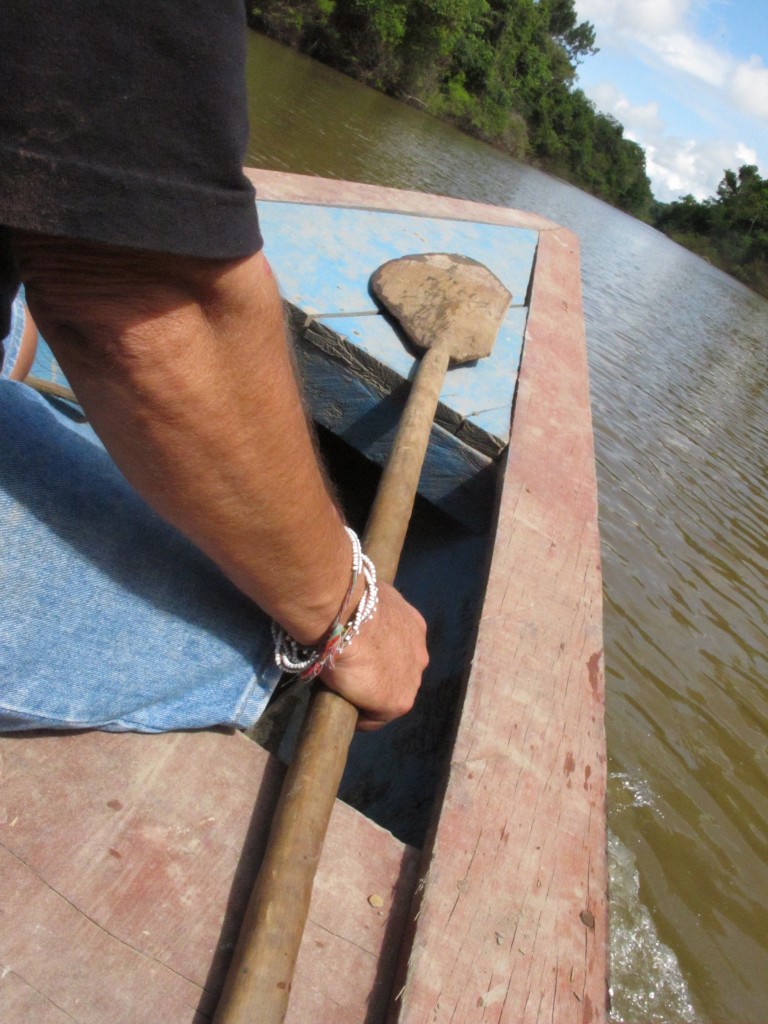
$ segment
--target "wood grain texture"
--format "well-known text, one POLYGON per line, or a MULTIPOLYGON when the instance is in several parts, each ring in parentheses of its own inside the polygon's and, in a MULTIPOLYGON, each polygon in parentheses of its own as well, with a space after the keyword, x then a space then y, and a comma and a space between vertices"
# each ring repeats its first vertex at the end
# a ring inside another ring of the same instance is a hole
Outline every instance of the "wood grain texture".
POLYGON ((576 238, 565 230, 542 232, 492 566, 470 678, 436 834, 424 866, 425 876, 402 995, 391 1016, 400 1024, 566 1022, 603 1022, 606 1018, 607 909, 606 904, 604 697, 600 560, 593 446, 576 238))
POLYGON ((512 301, 512 294, 482 263, 456 253, 420 253, 389 261, 378 268, 371 277, 371 289, 383 305, 394 317, 413 345, 421 351, 437 347, 446 348, 452 363, 474 362, 491 354, 503 319, 512 301))
MULTIPOLYGON (((347 341, 324 326, 291 309, 290 316, 305 399, 313 420, 330 431, 378 465, 386 463, 408 394, 408 388, 402 381, 389 376, 383 366, 362 358, 347 341)), ((475 532, 483 532, 488 529, 496 476, 495 460, 464 441, 461 421, 442 407, 443 414, 438 413, 439 422, 432 427, 430 443, 431 455, 420 480, 419 490, 427 499, 475 532)))
POLYGON ((257 196, 271 200, 339 206, 409 213, 430 217, 443 217, 461 220, 501 224, 539 231, 557 228, 557 223, 535 213, 419 192, 389 188, 362 183, 333 179, 324 179, 257 168, 245 168, 245 173, 256 188, 257 196))
POLYGON ((413 213, 280 202, 265 197, 260 189, 259 216, 265 239, 265 251, 286 299, 315 320, 346 336, 363 358, 368 356, 391 371, 400 381, 410 378, 415 370, 413 349, 389 317, 383 316, 370 290, 371 275, 383 264, 406 254, 457 253, 484 263, 513 295, 513 304, 503 321, 492 357, 481 364, 452 367, 443 393, 444 404, 477 429, 476 434, 488 433, 501 440, 503 448, 508 443, 512 392, 509 382, 518 370, 526 313, 526 303, 538 232, 502 224, 425 216, 413 213))
MULTIPOLYGON (((3 883, 0 893, 0 1018, 4 1024, 73 1024, 158 1024, 202 1024, 211 1017, 264 840, 283 767, 243 736, 208 732, 150 736, 92 733, 0 739, 0 870, 3 883)), ((388 999, 396 945, 384 941, 400 931, 415 875, 415 852, 341 803, 336 809, 321 862, 294 985, 289 1022, 363 1024, 370 1010, 388 999), (380 894, 383 906, 372 907, 367 897, 380 894)))
MULTIPOLYGON (((296 960, 307 920, 315 874, 358 716, 356 708, 337 693, 321 690, 313 696, 273 817, 269 838, 214 1019, 215 1024, 249 1024, 258 1014, 266 1024, 281 1024, 285 1019, 296 960)), ((501 321, 511 301, 511 294, 481 263, 453 254, 426 254, 389 261, 377 270, 372 280, 374 292, 423 351, 361 541, 380 581, 393 584, 413 511, 436 408, 450 361, 465 362, 490 355, 501 321)))

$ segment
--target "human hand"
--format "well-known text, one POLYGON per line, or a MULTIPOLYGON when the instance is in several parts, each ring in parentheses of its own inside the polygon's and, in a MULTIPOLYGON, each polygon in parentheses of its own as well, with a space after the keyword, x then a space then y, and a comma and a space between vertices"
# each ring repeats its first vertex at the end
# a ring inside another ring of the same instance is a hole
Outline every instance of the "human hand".
POLYGON ((359 634, 340 654, 332 669, 325 669, 320 677, 328 688, 338 693, 359 709, 358 730, 371 731, 408 712, 412 707, 429 659, 426 647, 426 624, 422 616, 389 584, 379 582, 379 606, 373 617, 364 623, 359 634))

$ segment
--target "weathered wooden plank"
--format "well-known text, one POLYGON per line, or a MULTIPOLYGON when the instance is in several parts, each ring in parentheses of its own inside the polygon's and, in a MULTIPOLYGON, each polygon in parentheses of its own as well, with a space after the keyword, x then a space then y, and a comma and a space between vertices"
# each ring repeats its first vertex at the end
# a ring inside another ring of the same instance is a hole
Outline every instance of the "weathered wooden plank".
POLYGON ((342 207, 337 209, 276 202, 266 199, 259 203, 259 214, 265 238, 265 249, 287 300, 317 320, 321 320, 338 333, 342 333, 341 319, 363 314, 367 320, 353 339, 362 356, 378 361, 400 380, 413 376, 415 356, 400 330, 385 316, 367 317, 380 310, 370 291, 370 276, 384 263, 410 253, 451 251, 482 262, 512 293, 514 306, 502 323, 492 358, 467 367, 453 367, 446 382, 444 403, 455 406, 457 415, 473 423, 478 433, 490 432, 500 440, 493 447, 504 447, 508 441, 512 390, 521 350, 527 292, 538 235, 533 231, 491 223, 476 223, 446 218, 431 218, 342 207), (506 375, 510 366, 514 370, 511 381, 506 375))
POLYGON ((486 263, 494 274, 504 273, 504 283, 517 305, 525 302, 538 233, 526 228, 486 222, 482 217, 475 221, 410 214, 404 211, 380 211, 341 206, 305 205, 263 198, 258 201, 259 216, 265 240, 265 254, 278 270, 281 286, 289 300, 314 315, 346 313, 378 309, 368 284, 371 274, 384 263, 414 253, 442 252, 459 253, 486 263))
MULTIPOLYGON (((477 379, 475 388, 469 388, 461 375, 469 372, 458 367, 452 368, 446 378, 436 416, 437 423, 468 445, 494 458, 506 449, 509 439, 512 386, 507 390, 502 402, 497 383, 504 379, 514 385, 519 365, 521 347, 528 307, 517 307, 509 311, 505 323, 513 329, 508 334, 502 325, 501 341, 493 356, 494 377, 477 379)), ((392 341, 392 330, 382 316, 353 317, 338 316, 314 321, 355 345, 361 362, 380 368, 378 373, 383 375, 382 383, 392 380, 391 389, 405 378, 388 369, 389 358, 375 359, 367 354, 365 345, 360 346, 361 339, 366 339, 371 350, 382 352, 392 341)), ((404 370, 411 375, 415 367, 410 363, 404 370)))
MULTIPOLYGON (((160 1020, 198 1024, 211 1017, 262 847, 283 767, 243 736, 211 732, 148 736, 94 733, 0 738, 1 769, 0 848, 3 881, 0 906, 5 925, 0 933, 0 1018, 6 1024, 26 1024, 31 1020, 85 1024, 152 1024, 160 1020)), ((415 853, 345 805, 338 805, 318 873, 308 928, 300 956, 289 1020, 363 1024, 371 1007, 387 1000, 396 948, 382 949, 390 929, 401 930, 415 873, 415 853), (380 908, 367 902, 374 893, 383 899, 380 908)))
POLYGON ((28 1021, 37 1024, 71 1024, 71 1017, 62 1009, 56 1006, 49 997, 39 992, 23 979, 18 976, 10 966, 3 966, 2 971, 2 983, 0 987, 0 1005, 4 1018, 13 1021, 28 1021))
POLYGON ((396 211, 430 217, 499 224, 539 231, 557 228, 557 224, 539 214, 444 196, 335 179, 325 179, 258 168, 245 168, 245 172, 256 188, 258 198, 304 204, 337 206, 387 211, 396 211))
POLYGON ((9 972, 0 983, 0 1005, 3 1022, 37 1021, 40 1008, 45 1007, 52 1020, 101 1024, 107 1020, 120 1024, 157 1019, 188 1021, 203 1024, 208 1016, 195 1011, 202 995, 200 987, 106 931, 15 855, 4 849, 0 850, 0 870, 3 880, 3 917, 5 922, 2 952, 3 970, 9 972), (9 975, 16 983, 9 992, 5 987, 9 975))
MULTIPOLYGON (((318 323, 307 319, 300 310, 292 309, 291 320, 305 399, 313 420, 342 439, 373 462, 381 466, 386 462, 408 395, 408 384, 386 371, 382 365, 364 359, 356 348, 318 323)), ((419 486, 421 494, 475 532, 488 530, 497 476, 495 460, 464 441, 439 422, 431 430, 429 458, 425 464, 419 486)), ((460 428, 452 416, 442 415, 442 419, 460 428)))
POLYGON ((606 940, 605 767, 600 563, 592 434, 576 240, 568 231, 542 232, 493 562, 474 659, 437 832, 425 866, 426 877, 401 999, 392 1013, 398 1024, 555 1021, 597 1022, 606 1020, 606 940))
MULTIPOLYGON (((380 402, 403 387, 404 377, 392 369, 392 360, 373 357, 369 352, 381 347, 376 337, 384 325, 384 318, 378 315, 367 317, 345 317, 317 320, 291 304, 287 304, 294 336, 305 354, 326 357, 333 363, 340 363, 351 376, 364 384, 370 392, 369 403, 377 395, 380 402), (368 339, 368 347, 361 342, 363 338, 368 339)), ((452 368, 447 376, 435 417, 436 425, 479 454, 495 459, 508 447, 511 398, 508 393, 505 404, 493 406, 499 395, 478 385, 477 393, 469 397, 461 387, 454 384, 454 375, 459 368, 452 368)), ((514 386, 518 370, 521 347, 502 343, 499 352, 494 353, 496 374, 514 386)), ((320 403, 321 388, 312 388, 312 377, 305 374, 310 402, 317 402, 320 414, 326 406, 339 407, 341 392, 326 396, 324 402, 320 403)), ((519 335, 522 339, 528 309, 522 308, 512 313, 518 321, 519 335)), ((416 371, 416 365, 411 359, 406 369, 410 376, 416 371)), ((375 408, 369 411, 375 415, 375 408)))

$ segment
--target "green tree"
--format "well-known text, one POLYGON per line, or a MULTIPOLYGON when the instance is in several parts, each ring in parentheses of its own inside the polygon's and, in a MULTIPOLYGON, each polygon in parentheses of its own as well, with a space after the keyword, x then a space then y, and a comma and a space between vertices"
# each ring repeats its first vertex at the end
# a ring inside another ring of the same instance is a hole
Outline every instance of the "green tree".
POLYGON ((308 49, 327 26, 335 7, 335 0, 263 0, 246 0, 246 15, 251 26, 262 30, 269 35, 288 45, 301 49, 308 49))
POLYGON ((582 58, 599 52, 595 45, 595 28, 589 21, 579 22, 574 6, 574 0, 540 0, 541 6, 547 5, 549 16, 548 31, 553 38, 563 49, 574 66, 582 62, 582 58))
POLYGON ((655 220, 656 226, 683 244, 711 260, 768 297, 768 181, 762 178, 755 165, 744 165, 736 172, 726 169, 714 197, 700 202, 689 194, 670 204, 659 206, 655 220))
POLYGON ((693 195, 689 194, 661 208, 656 218, 656 226, 664 230, 676 232, 680 234, 695 234, 707 236, 711 233, 713 222, 713 205, 711 201, 704 203, 697 201, 693 195))
POLYGON ((768 229, 768 180, 762 179, 755 165, 743 165, 736 174, 728 169, 717 189, 719 204, 726 224, 732 229, 741 230, 752 236, 759 232, 768 229))

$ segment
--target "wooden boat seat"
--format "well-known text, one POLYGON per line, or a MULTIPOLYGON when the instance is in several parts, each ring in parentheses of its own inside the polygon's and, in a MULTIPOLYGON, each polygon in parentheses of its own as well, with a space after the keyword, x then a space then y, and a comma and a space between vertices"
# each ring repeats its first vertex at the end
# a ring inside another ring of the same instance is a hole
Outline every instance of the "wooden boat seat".
MULTIPOLYGON (((284 767, 241 733, 213 732, 150 735, 91 733, 0 738, 0 876, 4 880, 0 894, 0 1019, 6 1024, 201 1024, 211 1018, 261 852, 284 767)), ((294 983, 288 1020, 294 1024, 361 1024, 387 1003, 397 949, 386 937, 402 933, 414 883, 418 854, 348 806, 338 802, 320 865, 294 983)))

